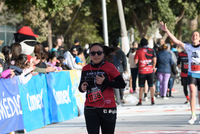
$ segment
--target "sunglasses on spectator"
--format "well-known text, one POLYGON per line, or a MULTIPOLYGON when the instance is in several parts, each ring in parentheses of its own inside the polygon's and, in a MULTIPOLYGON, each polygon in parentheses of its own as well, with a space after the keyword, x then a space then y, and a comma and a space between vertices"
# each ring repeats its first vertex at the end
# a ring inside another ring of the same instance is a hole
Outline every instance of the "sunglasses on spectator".
POLYGON ((103 51, 96 51, 98 52, 93 51, 91 52, 90 53, 91 56, 95 56, 97 54, 99 56, 101 56, 103 53, 103 51))

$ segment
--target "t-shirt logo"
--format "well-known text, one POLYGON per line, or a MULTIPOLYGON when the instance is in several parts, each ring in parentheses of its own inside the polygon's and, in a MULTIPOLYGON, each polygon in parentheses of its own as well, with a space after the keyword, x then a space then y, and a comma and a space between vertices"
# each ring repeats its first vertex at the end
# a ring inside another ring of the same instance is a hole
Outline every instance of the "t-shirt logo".
POLYGON ((199 58, 198 53, 196 52, 192 52, 192 56, 190 57, 195 58, 199 58))

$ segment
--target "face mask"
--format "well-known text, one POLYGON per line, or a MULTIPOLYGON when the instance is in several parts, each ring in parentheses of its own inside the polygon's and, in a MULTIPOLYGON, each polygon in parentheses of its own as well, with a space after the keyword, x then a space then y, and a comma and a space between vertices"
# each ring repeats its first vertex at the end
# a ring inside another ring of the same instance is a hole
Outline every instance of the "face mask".
POLYGON ((0 73, 3 72, 3 67, 0 67, 0 73))
POLYGON ((64 65, 66 65, 66 62, 63 62, 64 65))
POLYGON ((56 63, 56 62, 52 62, 52 63, 55 67, 56 63))

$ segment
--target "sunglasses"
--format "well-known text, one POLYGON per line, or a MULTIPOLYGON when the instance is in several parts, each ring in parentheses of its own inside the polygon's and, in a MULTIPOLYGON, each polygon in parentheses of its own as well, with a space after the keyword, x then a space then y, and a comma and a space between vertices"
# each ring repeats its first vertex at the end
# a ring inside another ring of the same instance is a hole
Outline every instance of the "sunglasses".
POLYGON ((101 56, 103 53, 103 51, 96 51, 98 52, 93 51, 91 52, 90 53, 91 56, 95 56, 97 54, 99 56, 101 56))

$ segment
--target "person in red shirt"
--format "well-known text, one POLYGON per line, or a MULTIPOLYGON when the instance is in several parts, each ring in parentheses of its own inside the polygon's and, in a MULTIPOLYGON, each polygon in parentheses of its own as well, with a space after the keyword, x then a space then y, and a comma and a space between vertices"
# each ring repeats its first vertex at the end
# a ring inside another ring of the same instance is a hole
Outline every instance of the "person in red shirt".
POLYGON ((90 46, 90 54, 91 62, 85 66, 83 68, 81 76, 81 80, 79 86, 79 91, 83 93, 86 92, 86 98, 84 112, 87 130, 89 134, 99 134, 99 130, 101 126, 101 130, 102 134, 114 134, 115 127, 117 115, 117 111, 116 104, 114 96, 114 92, 113 88, 123 88, 125 87, 125 83, 122 77, 122 76, 118 70, 113 64, 109 62, 104 60, 104 53, 103 46, 99 43, 95 43, 90 46))
POLYGON ((187 79, 188 75, 188 56, 186 51, 185 50, 179 53, 177 64, 178 62, 178 67, 181 68, 181 84, 183 87, 184 95, 185 95, 187 100, 186 100, 185 104, 188 104, 189 102, 189 97, 187 88, 188 82, 188 77, 187 79))
POLYGON ((140 42, 140 45, 143 47, 138 50, 137 50, 136 54, 134 58, 135 60, 134 59, 135 64, 138 64, 139 78, 139 88, 140 86, 139 95, 139 101, 137 105, 137 106, 142 105, 142 98, 143 92, 145 85, 145 81, 147 80, 149 88, 150 88, 151 94, 151 104, 153 105, 155 104, 154 100, 154 96, 155 90, 153 84, 154 86, 154 81, 153 83, 154 77, 154 71, 156 63, 156 59, 157 60, 155 51, 152 49, 147 47, 148 43, 147 39, 143 38, 142 38, 140 42))

